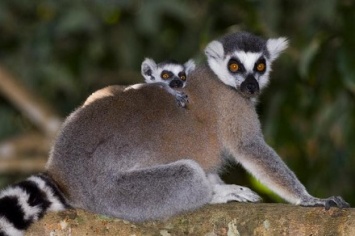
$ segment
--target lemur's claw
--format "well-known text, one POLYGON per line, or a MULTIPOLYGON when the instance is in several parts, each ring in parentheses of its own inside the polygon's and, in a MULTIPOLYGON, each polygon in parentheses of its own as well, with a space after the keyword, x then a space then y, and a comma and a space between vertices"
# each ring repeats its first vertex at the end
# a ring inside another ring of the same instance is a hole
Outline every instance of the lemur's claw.
POLYGON ((183 107, 181 108, 185 108, 187 103, 188 103, 188 96, 184 93, 182 92, 180 92, 176 94, 176 99, 178 106, 183 107))
POLYGON ((305 201, 304 199, 300 205, 309 207, 320 206, 324 206, 325 211, 326 210, 328 210, 332 207, 336 207, 341 209, 344 208, 350 208, 350 204, 345 201, 342 197, 338 196, 333 196, 325 199, 313 198, 306 198, 305 201))
POLYGON ((343 208, 350 208, 350 204, 343 200, 342 197, 338 196, 333 196, 326 199, 325 204, 325 210, 329 210, 332 207, 337 207, 342 209, 343 208))

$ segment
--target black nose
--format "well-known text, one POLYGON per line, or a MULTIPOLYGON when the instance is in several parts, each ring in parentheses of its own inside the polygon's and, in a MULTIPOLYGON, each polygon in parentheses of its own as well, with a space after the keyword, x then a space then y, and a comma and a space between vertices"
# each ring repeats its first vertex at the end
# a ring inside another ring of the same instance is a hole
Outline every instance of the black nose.
POLYGON ((169 84, 170 87, 173 88, 179 88, 183 87, 184 83, 180 80, 178 79, 173 79, 169 84))
POLYGON ((253 75, 248 75, 246 79, 242 82, 240 88, 242 92, 243 93, 248 96, 256 95, 258 94, 260 89, 259 90, 259 85, 257 81, 253 75))
POLYGON ((251 83, 247 83, 246 86, 246 87, 250 93, 255 93, 253 92, 257 91, 258 87, 258 84, 253 82, 249 82, 251 83))

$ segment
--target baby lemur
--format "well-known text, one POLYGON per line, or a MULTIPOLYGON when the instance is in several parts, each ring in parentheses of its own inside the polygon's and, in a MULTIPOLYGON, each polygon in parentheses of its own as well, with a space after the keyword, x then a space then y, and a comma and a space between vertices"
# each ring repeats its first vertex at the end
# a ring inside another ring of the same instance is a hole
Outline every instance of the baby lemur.
MULTIPOLYGON (((131 85, 127 87, 121 86, 116 86, 109 89, 114 89, 116 93, 120 91, 126 91, 132 89, 138 89, 145 86, 158 86, 166 91, 175 97, 177 104, 181 107, 185 107, 188 102, 188 96, 182 91, 177 90, 183 88, 184 88, 187 82, 187 78, 190 73, 195 69, 195 64, 194 60, 190 59, 185 64, 181 64, 174 60, 169 60, 161 62, 157 64, 153 59, 147 58, 142 62, 141 69, 141 73, 144 78, 146 83, 142 83, 131 85)), ((88 97, 84 103, 84 107, 85 106, 94 101, 103 97, 108 96, 112 93, 105 89, 102 89, 95 92, 88 97)))
MULTIPOLYGON (((177 89, 185 87, 187 81, 187 77, 195 68, 195 62, 191 59, 184 64, 180 64, 174 60, 169 60, 158 63, 158 64, 153 60, 147 57, 143 62, 141 66, 141 71, 142 75, 145 79, 145 82, 149 84, 159 85, 175 97, 178 105, 182 107, 185 107, 188 100, 187 95, 182 91, 178 91, 177 89)), ((133 88, 138 89, 145 84, 138 84, 128 87, 127 89, 133 88)))
POLYGON ((103 90, 107 96, 102 96, 79 108, 66 119, 52 148, 44 174, 32 176, 28 179, 10 187, 0 194, 0 232, 4 235, 18 235, 49 210, 61 210, 69 206, 132 221, 142 221, 168 217, 212 203, 225 203, 229 201, 256 202, 261 199, 258 195, 246 187, 225 184, 217 175, 225 162, 222 157, 229 156, 281 197, 290 203, 304 206, 349 207, 348 203, 338 196, 322 199, 311 196, 293 173, 270 146, 264 140, 253 97, 266 85, 272 62, 287 45, 285 38, 266 40, 248 33, 232 33, 212 42, 205 49, 209 66, 198 66, 189 76, 189 82, 184 89, 189 98, 189 109, 181 109, 173 99, 169 99, 170 95, 157 86, 144 86, 138 89, 119 90, 114 85, 103 90))

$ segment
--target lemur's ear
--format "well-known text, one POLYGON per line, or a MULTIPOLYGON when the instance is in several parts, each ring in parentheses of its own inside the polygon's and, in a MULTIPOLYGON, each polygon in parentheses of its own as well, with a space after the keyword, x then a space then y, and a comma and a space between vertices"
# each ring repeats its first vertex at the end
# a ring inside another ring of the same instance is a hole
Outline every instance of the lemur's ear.
POLYGON ((273 61, 280 55, 280 53, 288 47, 288 39, 284 37, 279 37, 281 38, 276 38, 268 39, 267 42, 267 49, 270 55, 270 60, 273 61))
POLYGON ((155 80, 155 77, 153 75, 153 70, 154 72, 157 68, 157 66, 155 62, 155 61, 149 58, 147 58, 142 62, 141 69, 141 73, 143 77, 144 77, 146 82, 152 82, 150 81, 155 80))
POLYGON ((205 55, 206 55, 208 59, 212 59, 219 60, 223 59, 224 55, 224 49, 222 43, 216 40, 214 40, 207 45, 205 49, 205 55))
POLYGON ((185 71, 185 72, 187 75, 192 72, 195 68, 196 67, 195 63, 193 59, 188 60, 184 65, 185 71))

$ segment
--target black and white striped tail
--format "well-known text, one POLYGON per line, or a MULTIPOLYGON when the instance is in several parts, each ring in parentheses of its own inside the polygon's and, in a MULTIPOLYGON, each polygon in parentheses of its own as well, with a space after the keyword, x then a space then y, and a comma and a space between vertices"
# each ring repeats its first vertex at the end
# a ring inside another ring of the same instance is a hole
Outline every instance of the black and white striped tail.
POLYGON ((34 222, 38 221, 47 211, 60 211, 69 208, 69 206, 61 193, 50 177, 45 174, 38 174, 30 177, 23 181, 11 186, 0 192, 0 236, 22 236, 27 228, 34 222))

